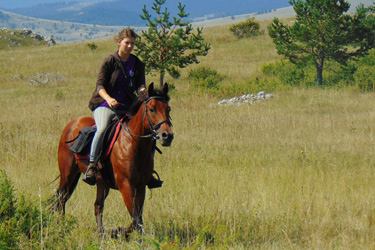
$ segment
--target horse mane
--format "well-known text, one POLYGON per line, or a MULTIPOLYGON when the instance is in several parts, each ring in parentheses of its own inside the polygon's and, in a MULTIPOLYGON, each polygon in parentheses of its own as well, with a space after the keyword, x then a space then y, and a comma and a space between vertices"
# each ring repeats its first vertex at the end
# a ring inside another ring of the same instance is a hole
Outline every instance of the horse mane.
POLYGON ((139 110, 142 105, 148 98, 153 97, 160 97, 164 99, 168 102, 169 102, 170 98, 168 94, 164 93, 162 90, 158 89, 154 89, 152 93, 147 97, 138 97, 138 99, 134 101, 130 108, 131 117, 132 116, 134 116, 139 110))

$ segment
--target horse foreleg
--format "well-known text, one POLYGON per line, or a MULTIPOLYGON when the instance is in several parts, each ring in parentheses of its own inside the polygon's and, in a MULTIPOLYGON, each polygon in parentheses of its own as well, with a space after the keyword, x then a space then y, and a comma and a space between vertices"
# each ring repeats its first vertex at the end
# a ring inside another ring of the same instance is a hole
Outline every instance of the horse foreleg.
POLYGON ((98 176, 96 186, 97 184, 97 191, 96 200, 94 205, 95 209, 95 213, 97 225, 97 227, 99 234, 103 234, 104 233, 103 222, 102 223, 103 212, 105 199, 106 199, 109 193, 110 188, 106 185, 100 176, 98 176))
POLYGON ((125 230, 126 235, 136 229, 139 233, 143 233, 143 218, 142 218, 145 195, 146 190, 145 186, 138 187, 134 187, 128 182, 130 181, 126 181, 119 185, 119 190, 121 193, 128 211, 132 218, 132 222, 130 226, 125 230))
POLYGON ((138 232, 142 234, 143 232, 143 208, 145 197, 146 188, 145 187, 141 187, 133 188, 133 195, 134 193, 133 200, 133 211, 132 222, 133 228, 137 230, 138 232))

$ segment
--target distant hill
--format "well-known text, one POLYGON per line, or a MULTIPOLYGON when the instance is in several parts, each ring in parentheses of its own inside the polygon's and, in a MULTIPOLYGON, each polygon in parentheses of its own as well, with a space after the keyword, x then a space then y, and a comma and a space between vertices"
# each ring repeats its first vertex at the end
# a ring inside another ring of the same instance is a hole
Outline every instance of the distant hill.
POLYGON ((117 26, 103 26, 87 24, 83 24, 68 22, 58 21, 54 21, 29 17, 24 16, 0 10, 0 27, 4 27, 10 29, 19 30, 24 29, 29 29, 43 36, 53 36, 54 40, 58 42, 76 41, 80 41, 103 38, 108 37, 112 37, 116 33, 123 27, 117 26))
MULTIPOLYGON (((153 0, 134 1, 126 0, 113 0, 115 1, 79 2, 70 2, 46 3, 24 8, 10 9, 8 11, 13 13, 36 18, 60 21, 111 26, 144 26, 145 22, 139 17, 142 13, 142 9, 146 4, 146 9, 152 14, 153 0)), ((189 15, 187 21, 205 20, 230 16, 252 13, 262 13, 269 12, 278 8, 290 6, 287 0, 231 0, 230 2, 222 0, 189 0, 181 3, 186 4, 185 10, 189 15)), ((171 15, 176 16, 178 10, 177 6, 180 1, 173 0, 169 0, 162 6, 167 8, 171 15)))
MULTIPOLYGON (((98 39, 108 37, 112 37, 123 28, 130 25, 115 26, 111 26, 87 24, 63 21, 55 21, 46 19, 42 19, 25 16, 5 11, 0 9, 0 28, 3 27, 10 29, 20 30, 21 29, 30 29, 35 32, 44 36, 52 36, 57 42, 80 41, 98 39)), ((194 27, 203 27, 220 25, 239 22, 243 21, 250 17, 255 17, 259 20, 272 19, 273 16, 289 17, 294 15, 293 9, 289 8, 282 8, 284 9, 279 9, 265 13, 256 14, 258 13, 211 19, 197 19, 192 23, 194 27)), ((144 27, 130 26, 138 32, 144 27)))
MULTIPOLYGON (((132 1, 128 5, 125 12, 123 4, 126 0, 117 0, 109 2, 64 3, 66 2, 37 5, 38 7, 19 9, 19 12, 23 11, 24 15, 17 14, 7 11, 0 10, 0 28, 3 27, 10 29, 29 29, 44 36, 52 36, 57 42, 76 41, 80 41, 111 37, 124 27, 133 27, 137 32, 145 26, 138 17, 145 2, 151 15, 155 13, 151 9, 153 0, 136 1, 132 1), (44 18, 39 18, 31 17, 31 15, 38 16, 44 16, 44 18), (65 19, 57 21, 52 19, 65 19), (101 22, 103 25, 96 24, 101 22)), ((276 6, 284 5, 289 0, 232 0, 229 4, 221 0, 190 0, 186 9, 190 14, 188 19, 194 26, 202 27, 220 25, 240 22, 250 17, 255 17, 256 20, 269 20, 276 16, 279 17, 290 17, 294 15, 294 9, 288 4, 283 8, 277 8, 276 6), (224 11, 226 5, 228 10, 224 11), (211 14, 203 15, 210 12, 211 14), (240 6, 244 9, 240 10, 240 6)), ((351 4, 350 13, 354 13, 357 6, 362 3, 366 6, 373 4, 373 0, 348 0, 351 4)), ((177 7, 176 1, 167 1, 171 16, 177 16, 172 11, 176 11, 177 7)))

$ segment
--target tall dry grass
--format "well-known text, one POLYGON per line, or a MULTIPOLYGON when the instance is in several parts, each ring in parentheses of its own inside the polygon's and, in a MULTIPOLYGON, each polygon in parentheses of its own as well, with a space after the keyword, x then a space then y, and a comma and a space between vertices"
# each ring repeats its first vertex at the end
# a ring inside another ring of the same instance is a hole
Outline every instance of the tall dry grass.
MULTIPOLYGON (((166 249, 193 248, 199 246, 203 249, 217 248, 228 249, 374 249, 375 196, 374 173, 374 126, 375 118, 373 93, 363 94, 347 90, 295 89, 274 93, 274 98, 258 104, 237 106, 216 106, 217 98, 207 95, 195 95, 193 91, 187 91, 187 71, 200 66, 193 66, 182 72, 181 79, 172 81, 177 89, 172 94, 171 102, 175 139, 171 148, 163 148, 163 155, 156 155, 156 169, 165 182, 163 188, 147 194, 144 213, 145 237, 142 247, 139 242, 96 238, 93 204, 96 190, 81 181, 67 206, 67 215, 77 216, 77 226, 70 236, 70 245, 56 247, 63 249, 151 249, 159 247, 166 249), (205 236, 201 246, 199 236, 205 236)), ((55 47, 0 51, 0 161, 18 192, 32 197, 37 196, 40 188, 44 199, 50 197, 59 183, 48 184, 58 175, 57 160, 57 146, 62 128, 72 119, 81 115, 90 115, 87 104, 95 83, 96 73, 101 59, 117 48, 112 41, 96 41, 99 50, 93 52, 82 43, 59 45, 55 47), (27 80, 38 72, 60 75, 59 81, 32 87, 27 80)), ((258 75, 260 66, 277 58, 272 43, 266 35, 255 39, 238 41, 229 34, 228 26, 205 28, 205 37, 213 45, 209 55, 201 60, 201 65, 210 67, 228 76, 227 83, 246 81, 258 75)), ((105 206, 104 222, 107 229, 131 223, 119 192, 111 191, 105 206)), ((148 82, 156 80, 149 76, 148 82)))

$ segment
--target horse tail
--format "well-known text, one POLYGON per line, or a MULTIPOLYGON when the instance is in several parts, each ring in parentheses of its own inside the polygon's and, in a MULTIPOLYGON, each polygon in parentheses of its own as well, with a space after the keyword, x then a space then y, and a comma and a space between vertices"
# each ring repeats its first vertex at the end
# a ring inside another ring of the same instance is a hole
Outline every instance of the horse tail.
MULTIPOLYGON (((46 201, 48 209, 48 211, 54 212, 59 209, 58 208, 57 205, 59 194, 60 193, 58 189, 57 192, 51 197, 46 201)), ((46 185, 46 187, 51 185, 52 184, 60 178, 60 175, 58 175, 53 181, 46 185)))
POLYGON ((52 184, 60 178, 60 175, 58 175, 53 181, 46 185, 47 186, 51 185, 52 184))

